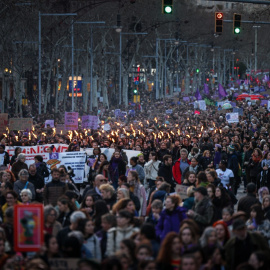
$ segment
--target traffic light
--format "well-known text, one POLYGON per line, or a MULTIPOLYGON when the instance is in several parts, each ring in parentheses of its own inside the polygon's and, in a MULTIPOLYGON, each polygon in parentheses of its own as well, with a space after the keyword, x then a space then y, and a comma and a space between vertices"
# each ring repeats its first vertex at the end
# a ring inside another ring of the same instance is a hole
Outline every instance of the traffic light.
POLYGON ((233 20, 233 33, 236 34, 240 34, 241 30, 241 14, 234 13, 233 20))
POLYGON ((138 94, 138 90, 136 89, 133 90, 134 95, 137 95, 138 94))
POLYGON ((206 82, 209 82, 209 78, 206 78, 206 82))
POLYGON ((162 13, 165 14, 172 14, 173 10, 173 0, 162 0, 162 13))
POLYGON ((223 13, 221 12, 215 12, 215 33, 222 33, 223 29, 223 13))
POLYGON ((200 71, 198 67, 196 70, 196 73, 200 73, 198 72, 200 71))

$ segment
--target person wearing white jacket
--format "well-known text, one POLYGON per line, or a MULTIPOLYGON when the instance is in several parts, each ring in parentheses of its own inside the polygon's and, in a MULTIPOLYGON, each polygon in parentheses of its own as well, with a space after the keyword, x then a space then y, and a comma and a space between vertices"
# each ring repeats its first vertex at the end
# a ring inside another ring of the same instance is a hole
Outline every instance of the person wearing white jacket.
POLYGON ((157 153, 153 152, 152 151, 149 155, 149 159, 150 161, 145 164, 144 168, 147 182, 149 183, 149 188, 152 188, 155 184, 156 179, 158 175, 159 166, 161 162, 161 161, 158 160, 157 153))
POLYGON ((120 250, 120 242, 124 239, 130 238, 133 233, 138 232, 139 232, 139 228, 134 228, 132 222, 133 224, 133 214, 126 210, 120 210, 117 214, 116 216, 117 220, 117 227, 110 228, 107 234, 107 244, 106 255, 109 256, 113 255, 116 252, 120 250))

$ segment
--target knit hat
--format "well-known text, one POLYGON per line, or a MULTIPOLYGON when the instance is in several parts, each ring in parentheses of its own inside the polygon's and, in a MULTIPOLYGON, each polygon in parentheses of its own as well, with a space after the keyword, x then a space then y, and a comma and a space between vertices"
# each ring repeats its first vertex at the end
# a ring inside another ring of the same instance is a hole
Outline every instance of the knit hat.
POLYGON ((235 152, 235 147, 232 145, 230 145, 228 149, 228 150, 233 152, 234 150, 235 152))

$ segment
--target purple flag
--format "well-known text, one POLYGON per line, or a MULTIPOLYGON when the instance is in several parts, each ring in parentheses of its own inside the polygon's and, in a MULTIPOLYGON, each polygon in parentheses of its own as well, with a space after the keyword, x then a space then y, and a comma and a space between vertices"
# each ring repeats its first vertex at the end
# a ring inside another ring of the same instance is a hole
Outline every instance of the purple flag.
POLYGON ((218 90, 219 98, 222 99, 222 98, 227 96, 228 95, 225 90, 221 84, 218 85, 218 90))
POLYGON ((197 90, 195 94, 195 98, 198 100, 202 100, 202 96, 200 95, 199 88, 197 88, 197 90))
POLYGON ((207 85, 205 82, 204 87, 204 92, 207 96, 208 95, 210 94, 209 89, 208 83, 207 85))

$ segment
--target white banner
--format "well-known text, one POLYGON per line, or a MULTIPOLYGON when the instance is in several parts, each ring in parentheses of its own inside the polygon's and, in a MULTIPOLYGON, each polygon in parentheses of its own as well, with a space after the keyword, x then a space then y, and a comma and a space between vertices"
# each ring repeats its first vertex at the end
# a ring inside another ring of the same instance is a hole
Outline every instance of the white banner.
MULTIPOLYGON (((69 166, 73 171, 75 175, 76 176, 72 178, 75 183, 83 183, 85 177, 84 173, 85 165, 85 160, 86 156, 85 152, 73 152, 51 153, 53 154, 45 153, 40 153, 40 154, 43 158, 43 162, 45 162, 50 173, 52 168, 57 168, 61 165, 63 165, 68 169, 69 166)), ((29 166, 29 165, 34 163, 34 156, 37 154, 26 154, 26 159, 25 163, 29 166)), ((51 174, 49 177, 45 179, 45 183, 47 183, 52 180, 51 179, 51 174)))

